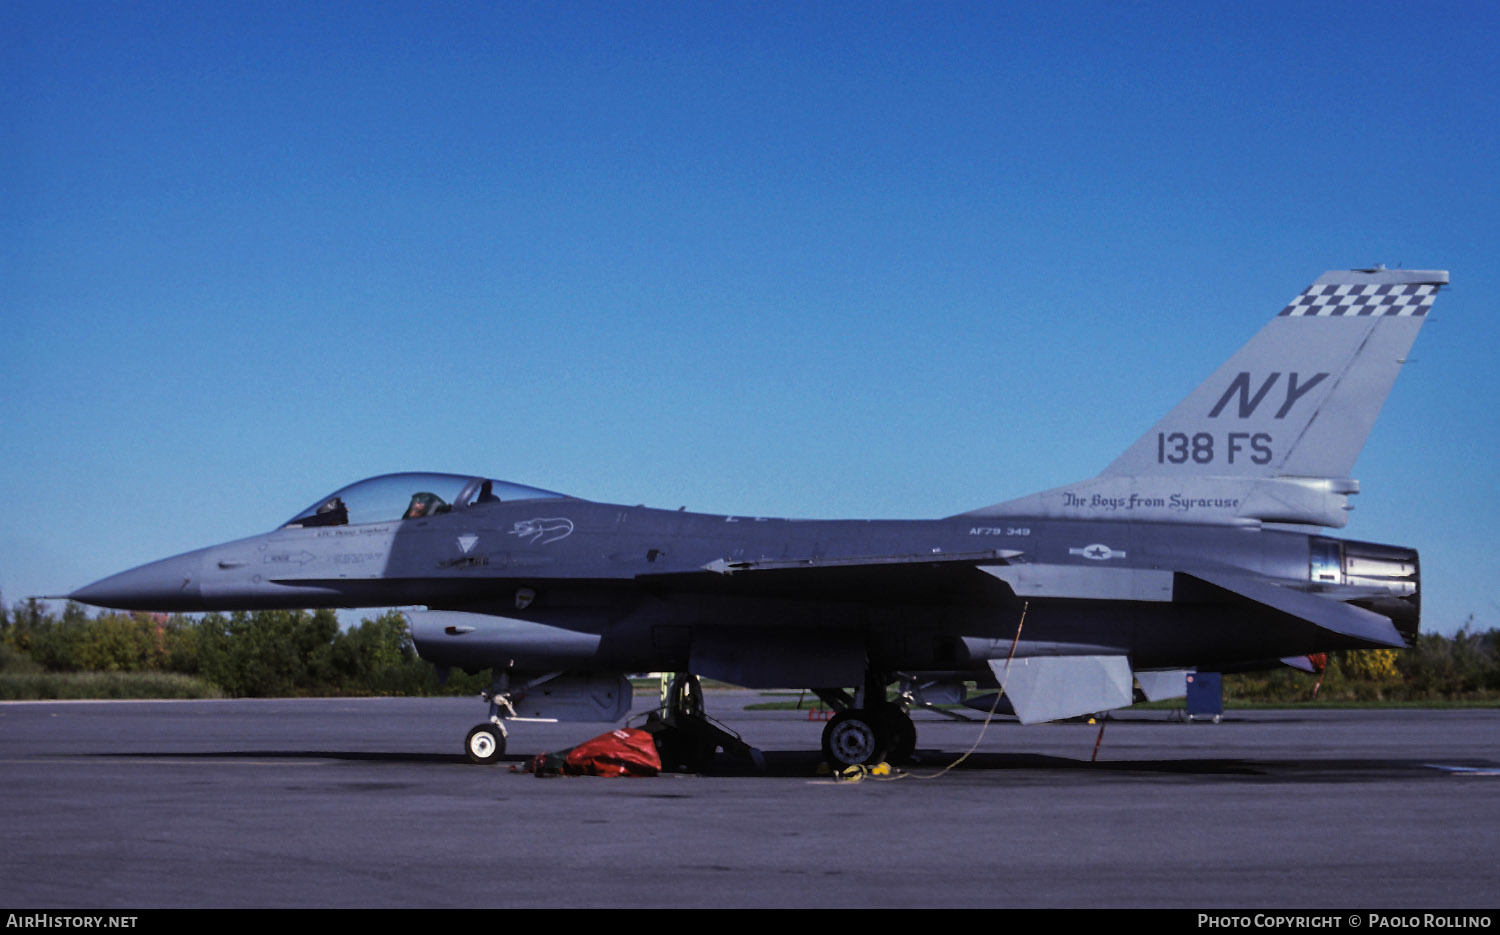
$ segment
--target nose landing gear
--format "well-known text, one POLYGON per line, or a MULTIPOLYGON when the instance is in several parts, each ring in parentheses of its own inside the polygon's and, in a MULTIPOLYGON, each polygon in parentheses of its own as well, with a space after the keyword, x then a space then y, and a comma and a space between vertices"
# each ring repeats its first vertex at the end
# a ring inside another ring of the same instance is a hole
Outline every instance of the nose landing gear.
POLYGON ((489 704, 489 720, 474 727, 468 732, 464 744, 465 752, 471 762, 480 765, 496 764, 503 756, 506 748, 507 732, 503 718, 508 717, 514 718, 516 714, 508 695, 509 682, 508 675, 502 671, 486 692, 481 695, 489 704))
POLYGON ((465 741, 465 750, 471 762, 482 765, 494 764, 503 756, 506 745, 506 734, 503 725, 491 723, 477 725, 469 731, 465 741))

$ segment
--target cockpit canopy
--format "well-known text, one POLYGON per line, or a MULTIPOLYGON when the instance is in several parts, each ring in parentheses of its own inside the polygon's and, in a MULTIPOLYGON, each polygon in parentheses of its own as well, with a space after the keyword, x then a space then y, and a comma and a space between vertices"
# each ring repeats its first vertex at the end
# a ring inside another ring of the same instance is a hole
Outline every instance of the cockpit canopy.
POLYGON ((287 527, 341 526, 419 518, 468 508, 477 504, 528 499, 568 499, 562 494, 495 479, 438 473, 397 473, 361 480, 322 498, 286 523, 287 527))

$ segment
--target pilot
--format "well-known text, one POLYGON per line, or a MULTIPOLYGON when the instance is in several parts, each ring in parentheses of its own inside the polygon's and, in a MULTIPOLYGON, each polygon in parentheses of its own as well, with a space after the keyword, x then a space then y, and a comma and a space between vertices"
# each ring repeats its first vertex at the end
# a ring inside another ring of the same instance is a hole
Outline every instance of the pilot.
POLYGON ((418 492, 413 495, 407 510, 402 518, 407 519, 426 517, 449 511, 448 505, 438 496, 429 492, 418 492))
POLYGON ((500 498, 493 493, 493 482, 490 480, 485 480, 482 484, 475 503, 489 503, 500 502, 500 498))
POLYGON ((348 524, 348 512, 347 507, 339 497, 335 497, 317 508, 314 514, 301 521, 300 525, 304 527, 339 526, 348 524))

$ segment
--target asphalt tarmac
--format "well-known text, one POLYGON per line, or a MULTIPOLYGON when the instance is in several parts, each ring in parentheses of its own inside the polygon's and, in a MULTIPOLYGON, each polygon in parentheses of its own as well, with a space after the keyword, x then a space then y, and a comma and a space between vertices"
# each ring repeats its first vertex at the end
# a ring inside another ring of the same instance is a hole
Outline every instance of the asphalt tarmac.
POLYGON ((818 774, 820 725, 799 711, 745 712, 751 692, 710 693, 709 710, 767 753, 764 776, 720 756, 711 775, 666 775, 649 779, 539 778, 507 769, 536 753, 570 746, 610 728, 602 723, 514 726, 506 764, 472 767, 460 753, 463 734, 485 714, 477 699, 378 699, 0 704, 0 911, 114 911, 177 907, 1147 907, 1278 912, 1456 911, 1500 908, 1500 713, 1495 710, 1231 712, 1221 724, 1175 722, 1167 712, 1125 711, 1107 724, 1095 763, 1096 725, 994 723, 981 738, 979 726, 918 715, 920 763, 896 780, 838 783, 818 774), (938 773, 979 739, 976 753, 950 772, 938 773))

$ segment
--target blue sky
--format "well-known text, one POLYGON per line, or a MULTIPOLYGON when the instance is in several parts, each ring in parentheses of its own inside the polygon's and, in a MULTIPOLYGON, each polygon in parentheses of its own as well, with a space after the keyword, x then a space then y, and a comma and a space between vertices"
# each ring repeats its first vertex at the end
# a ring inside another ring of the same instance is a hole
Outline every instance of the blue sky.
POLYGON ((366 475, 413 469, 482 473, 601 500, 744 514, 904 518, 947 515, 1095 475, 1323 270, 1382 263, 1453 271, 1356 471, 1364 489, 1343 535, 1422 549, 1426 628, 1500 627, 1497 436, 1500 185, 1500 8, 1490 4, 902 3, 76 3, 17 0, 0 5, 0 305, 6 347, 0 374, 0 589, 6 601, 68 590, 148 560, 272 528, 325 493, 366 475))

